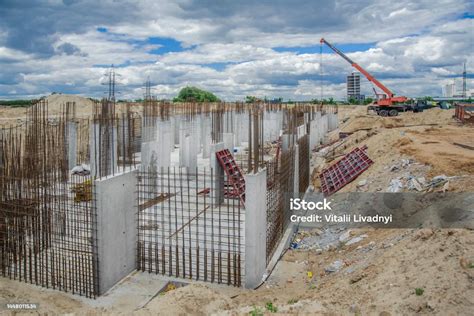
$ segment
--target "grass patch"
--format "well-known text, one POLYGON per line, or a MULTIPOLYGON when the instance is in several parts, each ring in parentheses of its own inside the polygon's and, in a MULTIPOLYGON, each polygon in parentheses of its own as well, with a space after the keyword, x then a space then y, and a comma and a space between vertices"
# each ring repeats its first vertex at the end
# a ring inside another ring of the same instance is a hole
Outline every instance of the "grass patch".
POLYGON ((291 299, 287 302, 290 306, 291 305, 296 304, 298 301, 299 300, 295 298, 293 298, 291 299))
POLYGON ((422 288, 415 288, 415 293, 418 297, 419 296, 423 295, 424 291, 424 289, 422 288))
POLYGON ((474 268, 474 263, 472 262, 469 263, 469 268, 472 268, 470 269, 474 268))
POLYGON ((261 309, 255 306, 254 306, 252 311, 249 314, 249 315, 254 316, 263 316, 263 313, 261 309))
POLYGON ((273 305, 273 303, 269 301, 270 302, 267 302, 265 306, 267 310, 273 313, 276 313, 278 311, 277 307, 273 305))

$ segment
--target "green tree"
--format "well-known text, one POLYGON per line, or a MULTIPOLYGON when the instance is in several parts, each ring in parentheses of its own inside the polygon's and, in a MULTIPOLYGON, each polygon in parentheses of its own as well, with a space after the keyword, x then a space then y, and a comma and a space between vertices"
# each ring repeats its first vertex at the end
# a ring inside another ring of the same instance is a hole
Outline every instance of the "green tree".
POLYGON ((364 105, 366 105, 371 104, 374 100, 373 98, 369 97, 368 97, 364 99, 364 105))
POLYGON ((202 90, 196 87, 188 86, 186 87, 181 89, 178 95, 178 96, 173 99, 173 102, 216 102, 221 101, 214 94, 208 91, 202 90))
POLYGON ((0 100, 0 106, 7 106, 16 108, 17 107, 28 107, 38 101, 36 100, 0 100))
POLYGON ((351 97, 348 99, 348 103, 351 104, 359 104, 360 102, 359 100, 353 97, 351 97))
POLYGON ((254 103, 260 100, 255 96, 246 96, 245 98, 245 102, 248 103, 254 103))
POLYGON ((338 103, 334 100, 335 99, 331 97, 328 99, 323 99, 322 102, 324 104, 336 104, 338 103))

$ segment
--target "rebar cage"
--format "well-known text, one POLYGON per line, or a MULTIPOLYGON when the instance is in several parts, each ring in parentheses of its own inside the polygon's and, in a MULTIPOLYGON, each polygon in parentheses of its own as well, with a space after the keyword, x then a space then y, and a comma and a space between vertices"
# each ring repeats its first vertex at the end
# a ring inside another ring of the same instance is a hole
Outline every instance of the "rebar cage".
POLYGON ((212 169, 196 169, 191 171, 186 168, 161 168, 157 171, 140 172, 138 182, 138 229, 137 266, 139 270, 183 278, 221 283, 237 286, 241 286, 244 248, 244 219, 245 213, 238 198, 230 198, 216 188, 222 188, 219 183, 224 183, 224 178, 216 175, 212 169))

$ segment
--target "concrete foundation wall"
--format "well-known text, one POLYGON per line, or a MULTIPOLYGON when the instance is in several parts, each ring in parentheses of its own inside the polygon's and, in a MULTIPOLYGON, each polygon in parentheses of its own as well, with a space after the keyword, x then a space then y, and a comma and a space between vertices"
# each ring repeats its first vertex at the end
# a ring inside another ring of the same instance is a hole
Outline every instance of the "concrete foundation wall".
POLYGON ((223 138, 224 146, 225 146, 224 148, 229 150, 232 154, 233 153, 234 145, 234 134, 232 133, 223 133, 223 138))
POLYGON ((103 294, 123 278, 136 269, 136 247, 137 243, 136 204, 137 173, 135 169, 134 171, 129 172, 117 175, 107 178, 103 178, 95 181, 94 189, 96 201, 97 217, 97 244, 99 287, 99 293, 103 294))
POLYGON ((337 114, 333 113, 329 113, 328 116, 328 130, 331 131, 332 131, 338 128, 339 122, 337 114))
POLYGON ((244 284, 245 288, 254 288, 260 284, 266 269, 266 229, 267 225, 266 212, 266 169, 254 174, 249 174, 245 175, 246 189, 245 222, 245 275, 244 284))

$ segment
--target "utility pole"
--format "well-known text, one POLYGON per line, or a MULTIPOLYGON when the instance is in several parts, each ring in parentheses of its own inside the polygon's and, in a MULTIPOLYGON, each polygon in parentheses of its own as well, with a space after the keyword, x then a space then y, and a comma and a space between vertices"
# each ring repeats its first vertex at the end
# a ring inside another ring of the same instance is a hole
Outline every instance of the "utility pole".
POLYGON ((464 62, 464 65, 462 77, 463 83, 462 92, 462 96, 463 98, 467 98, 467 77, 466 66, 466 62, 464 62))

